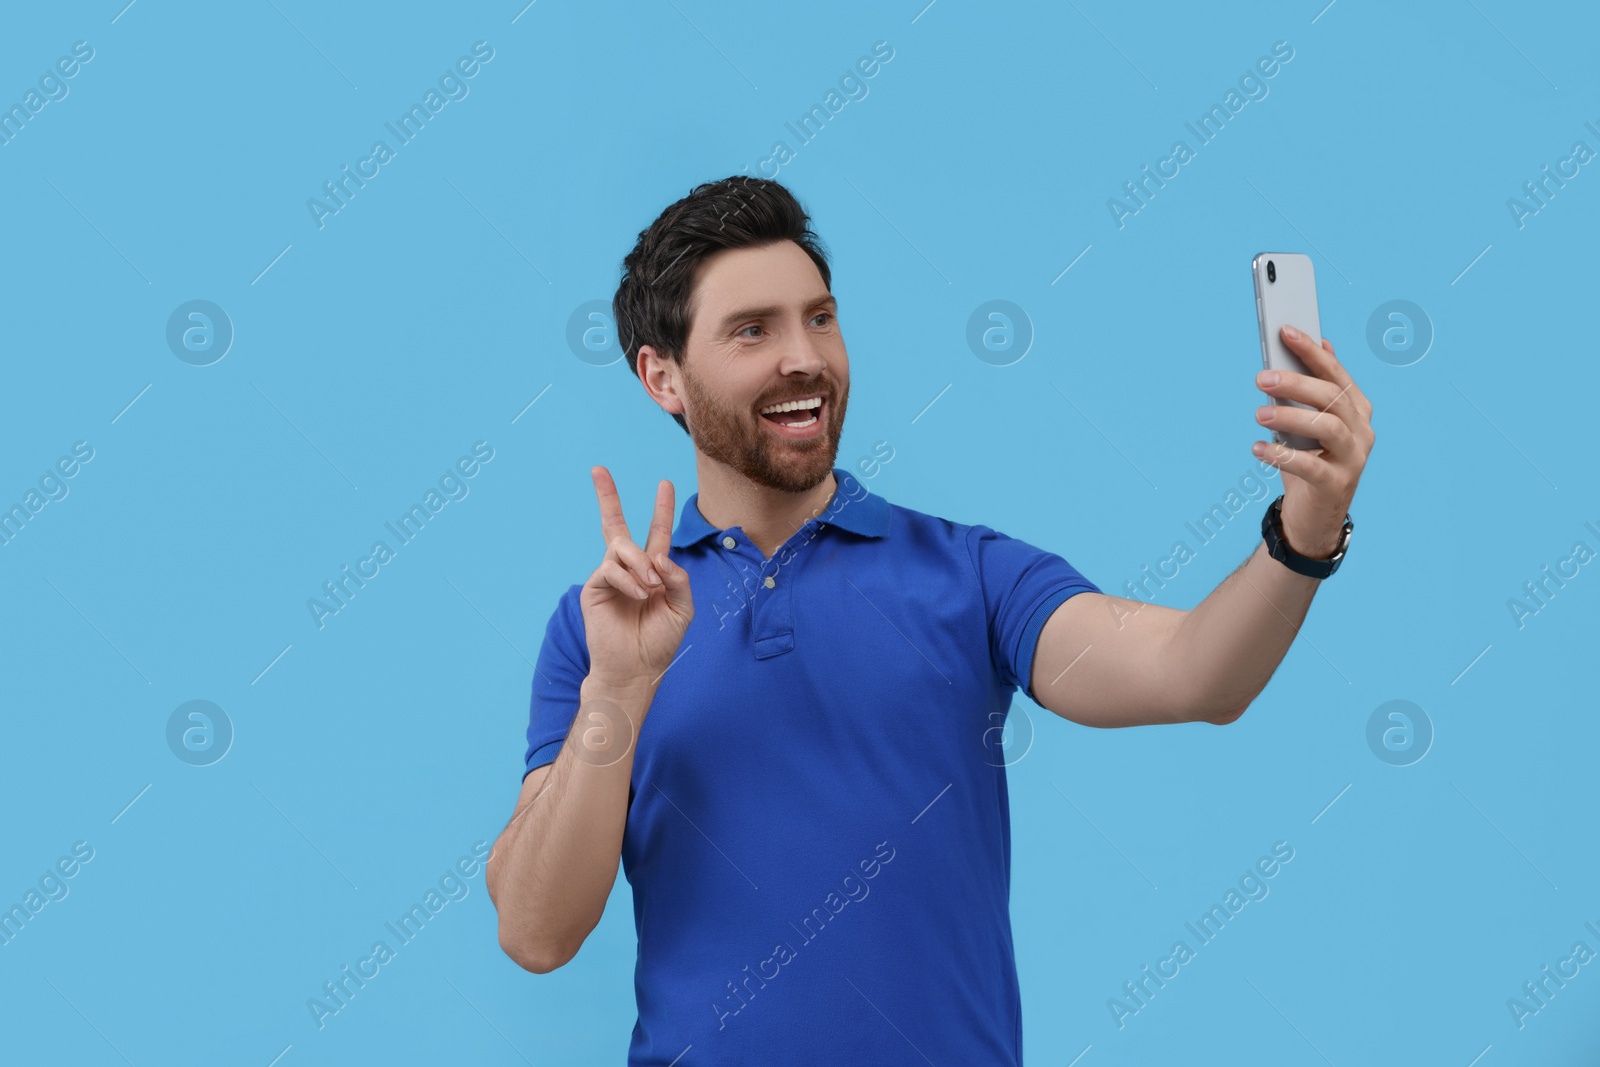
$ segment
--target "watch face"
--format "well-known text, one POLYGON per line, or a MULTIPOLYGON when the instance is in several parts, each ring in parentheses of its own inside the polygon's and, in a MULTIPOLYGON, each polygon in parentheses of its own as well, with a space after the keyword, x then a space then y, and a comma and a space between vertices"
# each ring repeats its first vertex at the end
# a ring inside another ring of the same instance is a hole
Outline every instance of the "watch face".
POLYGON ((1353 521, 1347 516, 1341 531, 1341 539, 1335 554, 1331 557, 1329 562, 1338 562, 1343 558, 1348 549, 1353 532, 1353 521))

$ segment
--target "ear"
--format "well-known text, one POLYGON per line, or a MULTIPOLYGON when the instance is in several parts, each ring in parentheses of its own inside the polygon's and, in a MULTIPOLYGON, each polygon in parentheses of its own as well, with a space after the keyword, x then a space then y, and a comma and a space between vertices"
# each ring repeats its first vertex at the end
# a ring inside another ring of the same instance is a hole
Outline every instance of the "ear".
POLYGON ((639 350, 637 360, 640 380, 651 399, 670 414, 684 414, 685 408, 679 389, 679 369, 676 362, 665 358, 652 345, 642 345, 639 350))

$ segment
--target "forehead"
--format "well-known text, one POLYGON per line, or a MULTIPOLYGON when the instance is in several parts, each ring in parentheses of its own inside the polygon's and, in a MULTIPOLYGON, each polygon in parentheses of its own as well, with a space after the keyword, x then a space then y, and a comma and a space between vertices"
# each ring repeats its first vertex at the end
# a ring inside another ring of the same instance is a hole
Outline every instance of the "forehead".
POLYGON ((796 242, 784 240, 763 246, 720 250, 700 263, 689 305, 691 328, 712 328, 722 316, 741 308, 761 306, 799 307, 829 293, 811 257, 796 242))

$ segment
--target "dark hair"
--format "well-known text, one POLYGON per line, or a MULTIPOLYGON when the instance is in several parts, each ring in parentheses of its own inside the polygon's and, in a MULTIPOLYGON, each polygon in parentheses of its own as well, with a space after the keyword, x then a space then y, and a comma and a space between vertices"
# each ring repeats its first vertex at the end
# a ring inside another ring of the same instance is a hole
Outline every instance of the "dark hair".
MULTIPOLYGON (((623 259, 623 275, 613 299, 613 312, 618 336, 630 370, 637 376, 639 347, 652 344, 666 360, 682 361, 689 331, 690 302, 697 269, 706 258, 724 249, 757 247, 785 240, 795 241, 813 260, 825 285, 831 292, 831 274, 824 245, 810 227, 808 215, 790 191, 776 181, 739 175, 698 185, 689 195, 668 206, 640 236, 632 251, 623 259)), ((682 413, 671 416, 689 433, 682 413)))

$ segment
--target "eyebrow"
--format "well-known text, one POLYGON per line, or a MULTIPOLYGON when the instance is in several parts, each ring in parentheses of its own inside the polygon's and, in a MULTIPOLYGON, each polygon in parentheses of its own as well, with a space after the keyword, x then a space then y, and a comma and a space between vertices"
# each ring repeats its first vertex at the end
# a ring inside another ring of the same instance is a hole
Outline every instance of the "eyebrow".
MULTIPOLYGON (((720 324, 719 332, 724 332, 740 322, 748 319, 769 318, 782 312, 783 308, 776 305, 768 305, 759 307, 751 307, 737 310, 725 316, 720 324)), ((828 306, 837 312, 837 299, 831 294, 827 294, 804 305, 806 307, 817 307, 828 306)))

